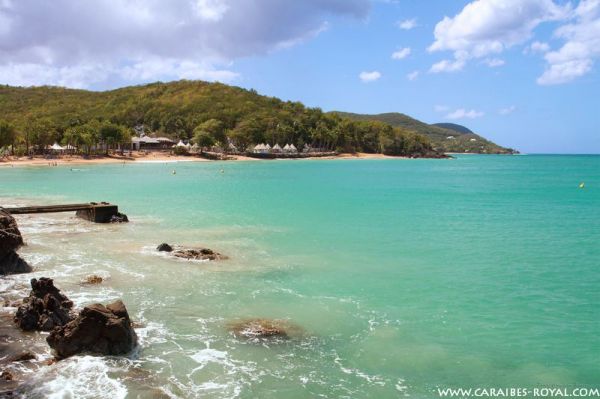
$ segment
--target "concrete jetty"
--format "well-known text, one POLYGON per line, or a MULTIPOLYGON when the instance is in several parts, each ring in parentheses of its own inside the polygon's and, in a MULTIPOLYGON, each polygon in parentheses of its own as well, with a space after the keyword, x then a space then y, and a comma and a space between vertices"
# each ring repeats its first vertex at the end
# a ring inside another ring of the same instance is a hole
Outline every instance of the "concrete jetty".
POLYGON ((118 211, 118 206, 105 202, 89 202, 91 203, 58 205, 34 206, 21 207, 1 208, 12 215, 46 213, 71 212, 76 212, 76 216, 83 219, 96 223, 109 223, 115 221, 127 221, 127 217, 118 211), (121 220, 115 220, 116 217, 121 220))

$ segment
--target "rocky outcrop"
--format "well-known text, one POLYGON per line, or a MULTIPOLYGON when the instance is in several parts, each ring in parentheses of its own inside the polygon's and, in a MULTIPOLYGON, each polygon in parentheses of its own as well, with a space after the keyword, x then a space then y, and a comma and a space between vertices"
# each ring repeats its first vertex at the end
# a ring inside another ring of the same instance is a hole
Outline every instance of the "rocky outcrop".
POLYGON ((287 339, 293 336, 297 336, 302 334, 302 329, 286 320, 270 319, 248 319, 240 321, 229 323, 227 327, 237 338, 242 338, 251 340, 282 339, 287 339))
POLYGON ((106 355, 118 355, 125 354, 131 351, 137 343, 137 337, 124 304, 120 300, 108 305, 96 304, 85 307, 76 318, 65 325, 54 329, 47 338, 47 342, 56 354, 57 358, 65 358, 83 352, 106 355))
POLYGON ((176 257, 191 260, 207 260, 211 261, 222 260, 227 259, 227 257, 210 249, 206 248, 201 248, 197 249, 191 248, 186 249, 177 249, 171 252, 172 255, 176 257))
POLYGON ((111 216, 109 223, 128 223, 129 221, 128 217, 124 214, 119 212, 116 214, 111 216))
POLYGON ((228 259, 228 257, 212 250, 207 248, 183 248, 185 247, 172 246, 166 243, 162 243, 156 249, 160 252, 169 252, 173 256, 184 259, 193 260, 212 261, 223 260, 228 259))
POLYGON ((39 330, 42 331, 50 331, 55 327, 65 325, 74 318, 71 312, 73 303, 54 286, 52 279, 49 278, 31 279, 32 290, 28 297, 24 299, 22 305, 18 307, 14 320, 18 327, 25 331, 39 330))
POLYGON ((158 251, 161 252, 171 252, 173 251, 173 247, 170 245, 166 243, 161 243, 157 248, 158 251))
POLYGON ((0 207, 0 274, 4 275, 9 274, 24 273, 31 272, 32 268, 15 252, 24 244, 22 237, 14 217, 0 207))

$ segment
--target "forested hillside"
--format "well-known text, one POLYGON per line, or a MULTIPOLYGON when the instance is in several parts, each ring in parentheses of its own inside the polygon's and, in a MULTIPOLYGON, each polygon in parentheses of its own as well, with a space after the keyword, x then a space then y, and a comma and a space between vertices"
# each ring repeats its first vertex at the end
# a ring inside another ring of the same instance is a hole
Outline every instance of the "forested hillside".
POLYGON ((413 130, 379 121, 355 121, 333 114, 327 114, 316 108, 308 108, 298 102, 285 102, 276 98, 259 95, 254 91, 217 83, 197 81, 179 81, 168 83, 157 83, 99 92, 52 87, 36 87, 28 88, 0 86, 0 148, 12 145, 20 152, 43 147, 54 142, 72 145, 89 150, 98 143, 112 144, 127 143, 134 127, 143 127, 146 133, 168 136, 175 139, 190 139, 205 146, 215 143, 226 144, 229 140, 242 149, 258 143, 294 143, 299 149, 305 144, 324 149, 345 152, 361 152, 411 156, 440 156, 433 148, 430 140, 413 130))
POLYGON ((448 123, 442 123, 430 125, 400 113, 388 113, 372 115, 335 112, 339 116, 359 121, 380 121, 402 129, 408 131, 423 135, 430 139, 434 147, 443 152, 461 152, 499 154, 506 154, 515 153, 516 151, 512 149, 502 147, 474 133, 466 127, 460 125, 448 123))

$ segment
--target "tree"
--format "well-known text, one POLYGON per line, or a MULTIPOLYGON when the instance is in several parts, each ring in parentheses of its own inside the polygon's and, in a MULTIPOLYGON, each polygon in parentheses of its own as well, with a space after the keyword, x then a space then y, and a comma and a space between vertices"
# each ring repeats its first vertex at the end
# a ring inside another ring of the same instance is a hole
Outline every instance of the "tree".
POLYGON ((227 138, 225 134, 225 128, 223 123, 216 119, 209 119, 197 126, 193 131, 194 137, 194 142, 202 148, 213 146, 217 143, 225 147, 227 144, 227 138))
POLYGON ((106 155, 108 155, 108 152, 111 145, 115 145, 123 142, 126 134, 122 126, 109 122, 105 122, 101 124, 99 131, 101 139, 105 145, 106 155))
MULTIPOLYGON (((195 128, 193 132, 195 137, 199 135, 206 135, 212 137, 213 141, 214 142, 208 145, 213 145, 216 141, 222 145, 225 145, 227 141, 225 134, 225 128, 224 124, 220 120, 214 119, 210 119, 200 124, 195 128)), ((197 144, 201 145, 200 143, 197 144)))
POLYGON ((57 138, 57 132, 55 124, 49 118, 40 118, 42 119, 30 120, 26 127, 26 141, 27 151, 29 154, 29 143, 37 147, 38 151, 52 144, 57 138))
POLYGON ((202 148, 209 147, 213 146, 215 143, 215 139, 208 133, 204 131, 199 131, 195 133, 194 138, 194 142, 199 146, 202 148))
POLYGON ((0 149, 5 148, 3 147, 13 146, 17 136, 16 130, 14 126, 6 121, 0 119, 0 149))

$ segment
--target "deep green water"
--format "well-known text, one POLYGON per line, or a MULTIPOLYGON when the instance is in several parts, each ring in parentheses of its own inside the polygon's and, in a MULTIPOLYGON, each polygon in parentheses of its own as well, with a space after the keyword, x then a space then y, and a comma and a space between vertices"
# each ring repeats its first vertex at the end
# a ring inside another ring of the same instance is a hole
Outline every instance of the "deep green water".
MULTIPOLYGON (((438 387, 599 386, 600 374, 600 156, 539 156, 460 156, 454 160, 327 160, 215 163, 141 164, 64 167, 0 168, 0 198, 4 204, 55 203, 104 200, 117 203, 133 222, 124 226, 94 226, 68 215, 22 217, 18 219, 29 245, 21 252, 37 269, 35 275, 50 276, 79 305, 122 297, 134 319, 141 321, 139 352, 129 359, 78 357, 44 369, 30 386, 27 396, 84 397, 148 397, 155 386, 174 397, 306 398, 310 397, 393 398, 405 395, 435 399, 438 387), (257 345, 236 339, 225 329, 229 321, 248 317, 285 318, 303 328, 305 334, 283 343, 257 345), (155 255, 153 247, 162 242, 207 246, 232 257, 221 264, 186 263, 155 255), (100 287, 81 287, 78 280, 93 272, 110 278, 100 287)), ((2 282, 4 291, 25 291, 30 275, 9 278, 2 282)))

